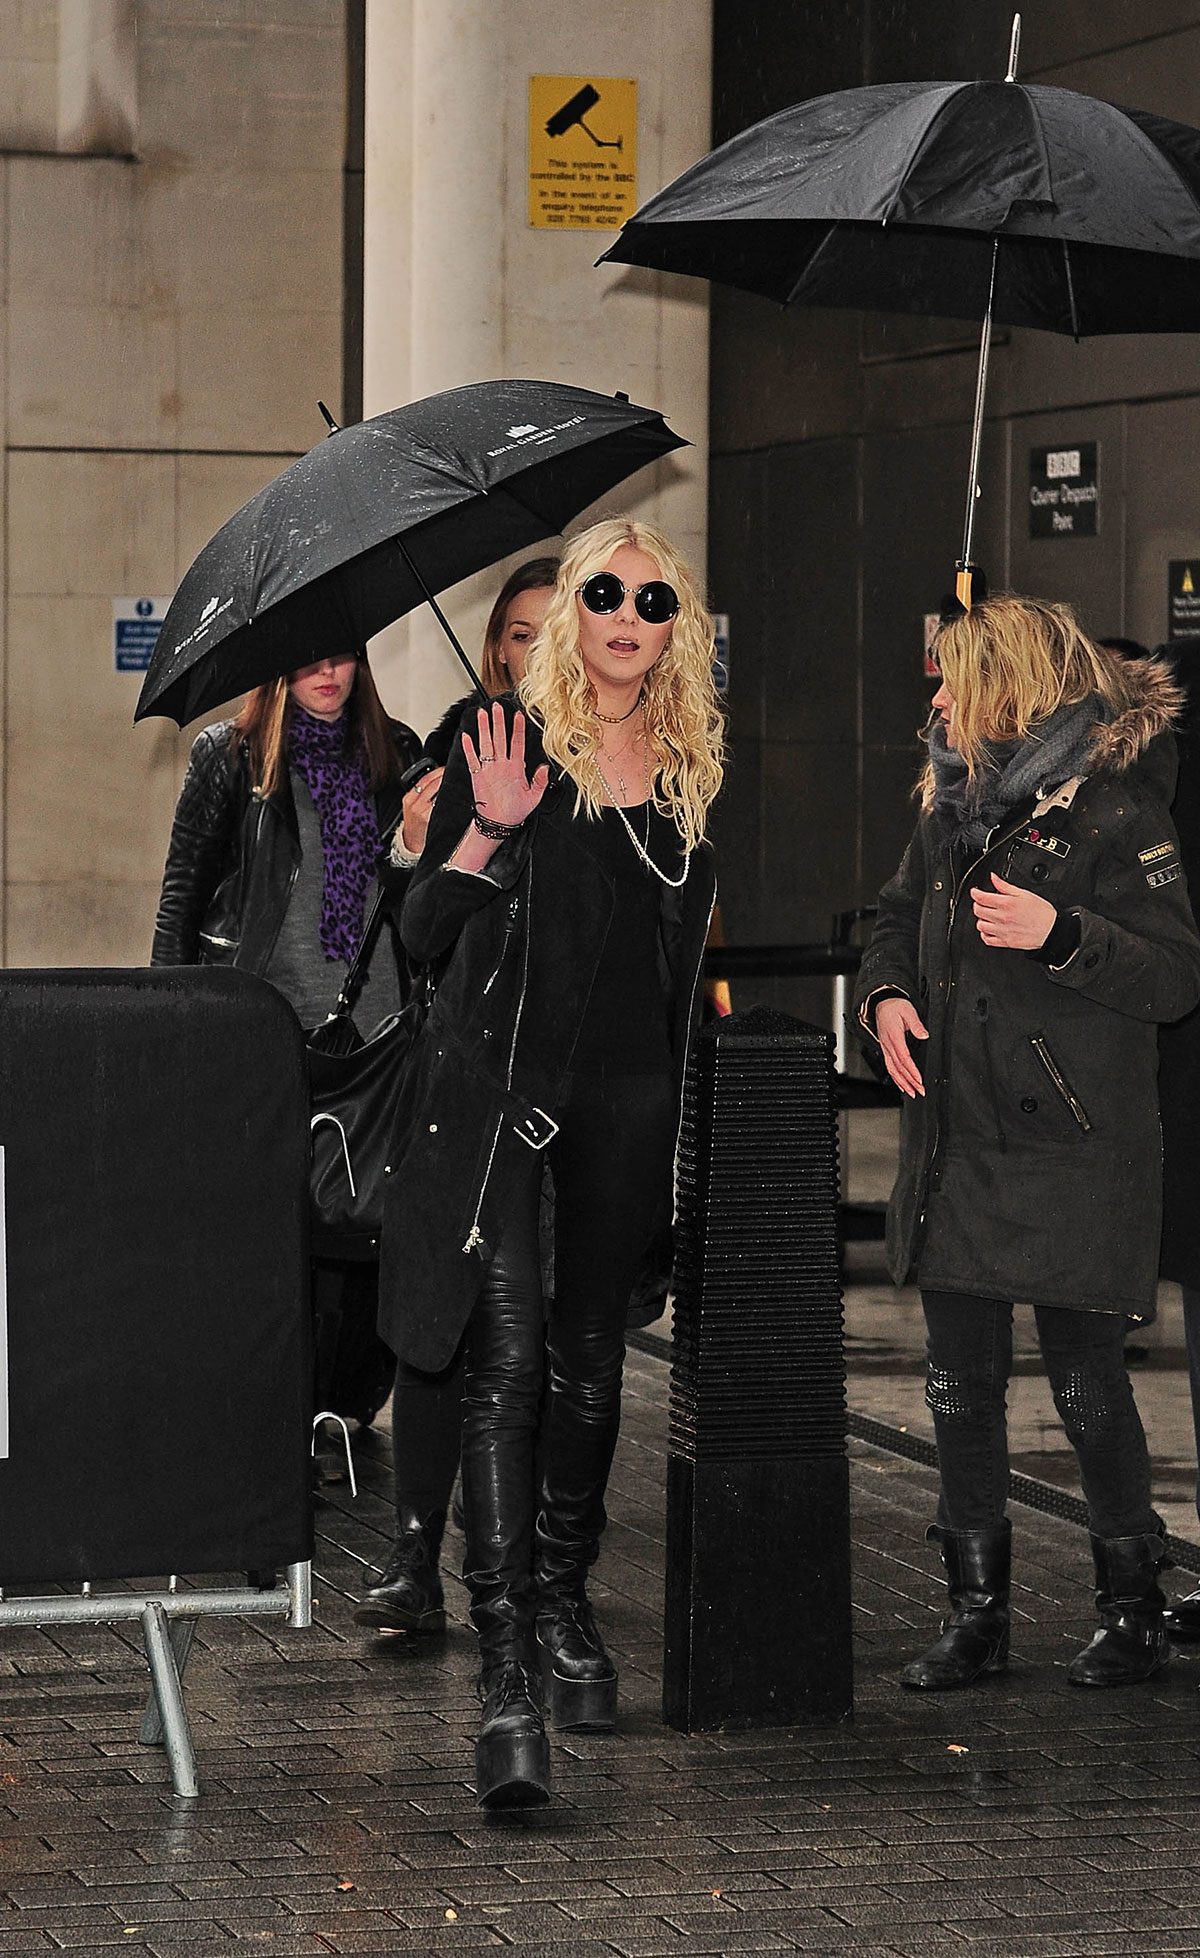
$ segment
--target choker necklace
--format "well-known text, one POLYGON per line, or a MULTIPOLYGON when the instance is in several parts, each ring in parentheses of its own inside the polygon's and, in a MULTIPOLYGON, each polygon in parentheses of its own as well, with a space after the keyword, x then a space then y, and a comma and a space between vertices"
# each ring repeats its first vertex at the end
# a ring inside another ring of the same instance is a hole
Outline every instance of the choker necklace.
POLYGON ((594 711, 594 718, 608 725, 617 725, 630 718, 644 700, 644 687, 643 687, 633 705, 626 713, 620 716, 609 716, 600 712, 597 707, 594 711))

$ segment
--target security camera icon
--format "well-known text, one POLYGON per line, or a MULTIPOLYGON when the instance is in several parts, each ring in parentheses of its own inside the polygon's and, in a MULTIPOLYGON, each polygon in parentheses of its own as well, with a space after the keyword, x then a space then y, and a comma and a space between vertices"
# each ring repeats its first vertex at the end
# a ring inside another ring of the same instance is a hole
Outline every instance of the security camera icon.
POLYGON ((588 126, 583 117, 600 102, 600 93, 590 84, 586 84, 551 116, 545 126, 547 135, 553 139, 560 137, 577 123, 598 147, 615 147, 620 151, 623 146, 623 138, 601 139, 588 126))

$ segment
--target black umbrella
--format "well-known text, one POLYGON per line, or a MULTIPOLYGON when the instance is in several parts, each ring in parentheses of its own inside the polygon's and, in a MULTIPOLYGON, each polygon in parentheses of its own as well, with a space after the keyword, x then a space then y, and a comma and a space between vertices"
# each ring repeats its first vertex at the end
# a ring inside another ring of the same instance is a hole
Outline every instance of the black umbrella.
MULTIPOLYGON (((434 594, 511 553, 559 532, 583 508, 650 461, 686 445, 655 411, 582 389, 547 382, 507 380, 454 389, 334 433, 238 510, 205 546, 185 576, 167 613, 138 702, 135 719, 161 713, 182 725, 239 693, 333 652, 358 652, 372 635, 434 594)), ((476 687, 478 679, 439 610, 439 616, 476 687)))
POLYGON ((1100 333, 1194 331, 1200 323, 1200 130, 1063 89, 1015 82, 1020 17, 1016 18, 1006 81, 878 85, 822 96, 765 119, 711 153, 636 212, 602 260, 695 274, 791 303, 854 307, 983 320, 961 571, 969 563, 991 324, 1034 326, 1079 337, 1100 333))

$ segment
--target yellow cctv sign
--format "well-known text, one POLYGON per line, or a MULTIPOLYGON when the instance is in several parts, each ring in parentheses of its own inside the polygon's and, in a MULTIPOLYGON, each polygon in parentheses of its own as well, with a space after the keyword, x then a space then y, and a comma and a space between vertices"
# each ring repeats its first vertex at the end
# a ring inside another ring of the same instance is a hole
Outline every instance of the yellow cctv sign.
POLYGON ((529 113, 529 224, 534 227, 619 229, 636 208, 636 81, 631 79, 537 75, 530 78, 529 113))

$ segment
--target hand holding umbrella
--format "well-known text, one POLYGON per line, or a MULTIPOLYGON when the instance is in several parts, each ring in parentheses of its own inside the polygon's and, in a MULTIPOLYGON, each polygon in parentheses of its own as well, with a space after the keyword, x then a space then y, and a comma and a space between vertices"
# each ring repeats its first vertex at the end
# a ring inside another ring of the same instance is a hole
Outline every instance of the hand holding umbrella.
POLYGON ((1200 317, 1200 132, 1165 117, 1104 102, 1069 90, 1017 82, 1018 15, 1005 81, 880 84, 831 94, 794 106, 744 131, 701 160, 636 213, 601 260, 695 274, 791 303, 872 309, 983 321, 960 573, 968 582, 991 323, 1034 327, 1074 336, 1130 332, 1193 332, 1200 317))

